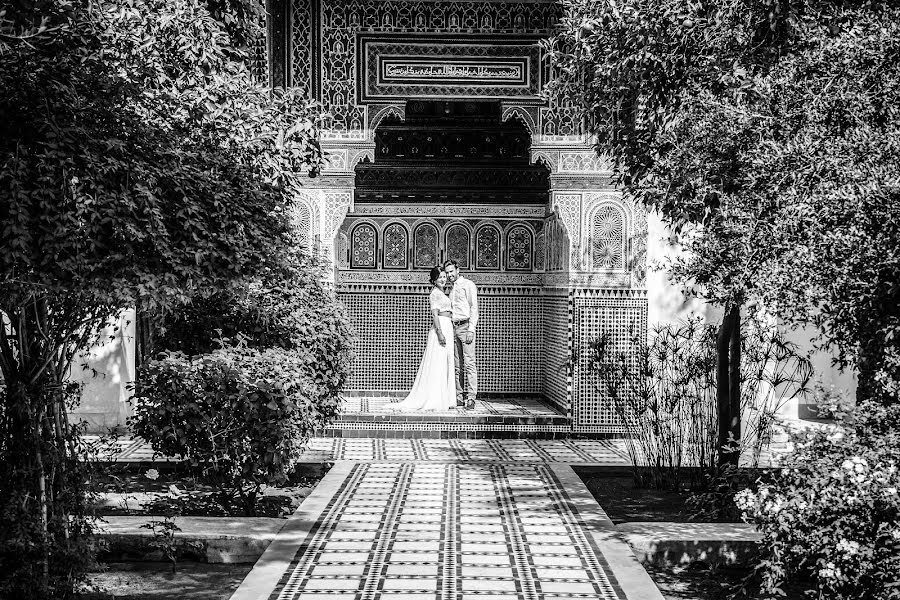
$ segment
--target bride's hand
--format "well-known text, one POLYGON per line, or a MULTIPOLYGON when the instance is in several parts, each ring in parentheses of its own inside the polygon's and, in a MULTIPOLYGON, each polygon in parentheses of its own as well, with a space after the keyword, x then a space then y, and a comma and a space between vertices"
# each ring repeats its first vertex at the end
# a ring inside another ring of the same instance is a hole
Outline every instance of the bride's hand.
POLYGON ((438 336, 438 340, 441 346, 445 346, 446 344, 446 340, 444 336, 439 334, 438 336))

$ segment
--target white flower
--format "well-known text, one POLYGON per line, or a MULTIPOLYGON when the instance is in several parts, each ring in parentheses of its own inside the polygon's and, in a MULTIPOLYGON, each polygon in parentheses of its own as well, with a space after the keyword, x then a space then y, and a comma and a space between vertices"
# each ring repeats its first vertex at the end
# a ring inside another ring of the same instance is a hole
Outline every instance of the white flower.
POLYGON ((888 495, 897 495, 898 492, 896 487, 887 487, 889 488, 885 488, 884 492, 888 495))
POLYGON ((749 511, 755 506, 756 498, 754 494, 749 490, 745 489, 735 494, 735 503, 740 510, 745 511, 749 511))
POLYGON ((765 512, 773 514, 779 513, 783 506, 783 499, 780 497, 776 497, 769 501, 765 503, 765 512))
POLYGON ((827 440, 833 443, 841 440, 845 437, 843 431, 835 431, 827 436, 827 440))
POLYGON ((853 555, 859 552, 859 544, 856 542, 851 540, 841 539, 837 545, 837 549, 841 552, 848 555, 853 555))
POLYGON ((896 529, 891 532, 891 537, 895 540, 900 541, 900 529, 896 529))
POLYGON ((159 472, 155 469, 150 468, 146 471, 144 475, 147 479, 154 480, 154 481, 158 479, 159 477, 159 472))
POLYGON ((833 562, 828 562, 825 568, 819 570, 819 576, 823 578, 839 578, 842 572, 836 566, 833 562))
POLYGON ((851 460, 848 459, 843 462, 841 466, 842 466, 842 468, 849 471, 853 470, 854 464, 851 460))

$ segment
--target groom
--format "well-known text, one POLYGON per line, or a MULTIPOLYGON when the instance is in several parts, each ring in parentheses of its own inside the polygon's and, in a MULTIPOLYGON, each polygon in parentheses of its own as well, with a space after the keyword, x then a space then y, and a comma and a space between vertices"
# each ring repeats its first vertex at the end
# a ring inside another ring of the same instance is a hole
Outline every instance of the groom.
POLYGON ((457 406, 462 406, 467 410, 474 409, 477 392, 477 371, 475 347, 475 330, 478 320, 478 309, 477 288, 472 281, 460 275, 457 261, 449 260, 444 263, 444 270, 452 287, 450 293, 454 331, 455 364, 457 387, 457 406))

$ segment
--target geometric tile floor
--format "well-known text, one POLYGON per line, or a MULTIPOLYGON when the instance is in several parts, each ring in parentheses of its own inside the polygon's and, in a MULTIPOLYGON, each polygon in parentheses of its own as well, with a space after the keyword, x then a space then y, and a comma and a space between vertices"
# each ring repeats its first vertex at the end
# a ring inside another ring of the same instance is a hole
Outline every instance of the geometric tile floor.
MULTIPOLYGON (((622 440, 538 439, 396 439, 372 438, 311 438, 301 461, 314 463, 350 460, 360 462, 409 462, 414 461, 437 462, 515 462, 536 463, 555 462, 572 464, 617 465, 630 465, 622 440)), ((155 456, 149 445, 137 438, 121 437, 107 444, 102 453, 105 459, 120 462, 148 462, 165 459, 155 456)), ((83 436, 84 443, 98 444, 98 436, 83 436)))
MULTIPOLYGON (((488 462, 555 463, 591 466, 619 466, 626 467, 631 465, 623 439, 591 439, 433 439, 339 438, 311 438, 305 451, 300 458, 300 462, 315 463, 342 461, 369 462, 488 462)), ((120 437, 105 443, 99 454, 102 459, 122 463, 136 463, 168 460, 155 454, 148 444, 137 438, 120 437)), ((760 461, 761 467, 777 463, 779 457, 787 448, 775 445, 761 454, 760 461)), ((99 445, 99 437, 87 435, 81 438, 87 444, 99 445)))
POLYGON ((309 442, 305 455, 307 461, 317 456, 326 461, 347 460, 370 462, 419 461, 438 462, 457 461, 518 462, 535 463, 552 462, 613 465, 630 465, 622 440, 587 440, 565 439, 552 440, 530 439, 394 439, 372 438, 313 438, 309 442))
POLYGON ((455 463, 356 463, 301 546, 270 596, 274 600, 429 600, 490 598, 515 600, 612 599, 625 598, 600 552, 583 530, 579 514, 572 508, 552 471, 545 464, 455 463))

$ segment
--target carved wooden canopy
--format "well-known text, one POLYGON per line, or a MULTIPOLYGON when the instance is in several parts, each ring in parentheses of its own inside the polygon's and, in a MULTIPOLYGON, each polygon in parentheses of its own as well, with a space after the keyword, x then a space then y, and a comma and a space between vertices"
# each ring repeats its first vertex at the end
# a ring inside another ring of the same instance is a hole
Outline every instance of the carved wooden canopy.
POLYGON ((356 202, 424 202, 541 204, 546 202, 550 187, 549 170, 544 164, 532 164, 530 160, 531 137, 526 125, 515 118, 502 123, 500 102, 486 101, 439 101, 411 100, 406 103, 406 120, 392 115, 384 119, 375 130, 375 162, 364 161, 356 167, 356 202))

